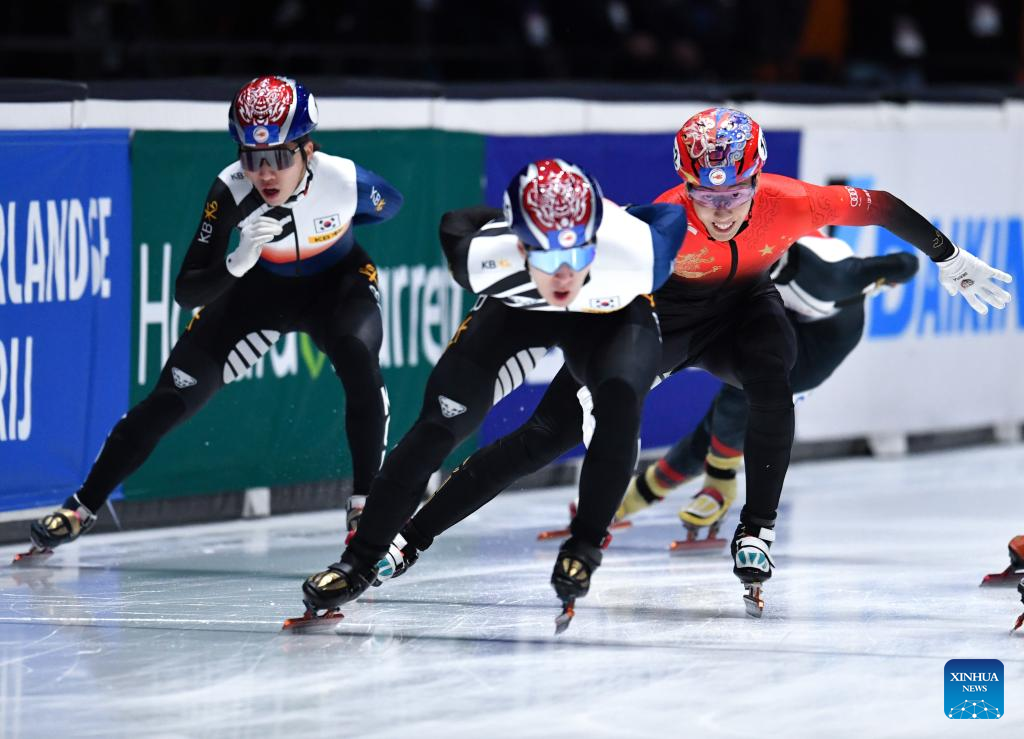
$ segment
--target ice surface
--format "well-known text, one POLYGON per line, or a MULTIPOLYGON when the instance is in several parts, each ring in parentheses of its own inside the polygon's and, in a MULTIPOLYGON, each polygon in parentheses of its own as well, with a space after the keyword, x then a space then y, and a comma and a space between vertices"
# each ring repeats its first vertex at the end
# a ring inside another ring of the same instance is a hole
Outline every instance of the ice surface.
MULTIPOLYGON (((985 724, 984 736, 1024 736, 1024 634, 1007 634, 1021 606, 1014 588, 979 589, 981 576, 1006 567, 1008 539, 1024 531, 1024 446, 976 448, 891 461, 856 459, 794 465, 789 473, 774 551, 779 570, 765 588, 767 608, 760 622, 744 615, 741 589, 726 553, 670 558, 667 543, 683 534, 676 515, 685 495, 637 515, 635 528, 618 532, 568 632, 553 636, 558 605, 548 580, 558 542, 535 542, 538 530, 564 525, 571 489, 504 495, 438 540, 410 572, 346 608, 336 634, 281 633, 283 618, 301 615, 300 581, 338 556, 345 518, 342 511, 110 535, 89 535, 35 568, 0 568, 0 737, 218 736, 499 737, 916 737, 963 736, 964 728, 943 716, 944 663, 951 658, 997 658, 1005 664, 1005 717, 985 724)), ((7 562, 20 547, 3 547, 0 556, 7 562)))

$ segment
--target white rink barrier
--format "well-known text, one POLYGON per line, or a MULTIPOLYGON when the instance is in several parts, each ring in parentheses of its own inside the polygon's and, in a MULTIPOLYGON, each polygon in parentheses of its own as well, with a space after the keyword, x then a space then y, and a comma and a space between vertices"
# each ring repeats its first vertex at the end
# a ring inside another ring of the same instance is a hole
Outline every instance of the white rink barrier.
MULTIPOLYGON (((1013 301, 1007 310, 977 317, 962 299, 950 299, 939 287, 935 268, 925 261, 914 283, 869 301, 865 339, 832 378, 797 405, 797 440, 813 441, 866 437, 899 452, 902 436, 991 426, 1004 438, 1014 438, 1024 418, 1024 385, 1017 374, 1024 363, 1023 306, 1018 291, 1024 272, 1022 229, 1024 202, 1024 101, 1011 100, 996 104, 896 103, 804 105, 756 102, 738 104, 768 129, 800 132, 799 177, 817 183, 840 181, 892 192, 931 219, 958 244, 1014 276, 1013 301)), ((672 133, 687 116, 711 103, 698 100, 671 102, 613 102, 560 98, 466 100, 427 98, 320 98, 321 118, 331 130, 428 128, 510 136, 603 133, 672 133)), ((169 130, 224 130, 226 103, 161 100, 132 101, 91 99, 65 103, 0 103, 0 129, 106 127, 169 130)), ((899 241, 877 228, 837 231, 862 257, 903 248, 899 241)))

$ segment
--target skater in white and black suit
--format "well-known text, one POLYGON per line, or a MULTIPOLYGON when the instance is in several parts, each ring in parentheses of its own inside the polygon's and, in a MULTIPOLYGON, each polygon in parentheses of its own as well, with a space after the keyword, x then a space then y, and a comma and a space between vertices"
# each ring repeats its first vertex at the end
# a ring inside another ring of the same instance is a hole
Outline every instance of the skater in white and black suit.
MULTIPOLYGON (((600 560, 607 529, 634 465, 642 404, 656 372, 661 350, 659 329, 649 294, 668 278, 673 256, 686 232, 685 210, 676 205, 645 205, 623 208, 602 199, 598 183, 574 165, 555 159, 533 162, 514 177, 505 195, 505 211, 480 207, 445 214, 441 224, 441 242, 456 281, 481 296, 454 336, 428 380, 422 411, 416 423, 389 456, 373 485, 360 525, 338 563, 308 578, 302 589, 309 611, 330 610, 357 597, 375 580, 379 562, 418 503, 426 480, 456 446, 478 427, 495 401, 514 387, 551 346, 562 347, 568 370, 593 391, 597 430, 585 460, 580 485, 584 500, 556 564, 552 582, 563 602, 585 594, 600 560)), ((582 417, 578 403, 566 411, 582 417)), ((524 450, 542 456, 547 450, 524 450)), ((443 486, 434 498, 446 496, 443 486)))
POLYGON ((95 514, 114 488, 143 463, 166 433, 195 414, 217 391, 250 369, 284 332, 305 331, 330 360, 346 392, 346 431, 353 462, 354 492, 365 494, 381 463, 386 443, 388 403, 378 361, 383 334, 375 265, 355 240, 353 226, 383 222, 398 213, 403 196, 381 177, 344 158, 326 155, 310 137, 318 121, 315 98, 301 84, 285 77, 259 77, 240 89, 229 109, 229 131, 239 147, 239 158, 219 173, 204 203, 200 223, 177 277, 174 299, 185 309, 201 307, 173 349, 152 392, 114 426, 82 487, 55 512, 31 524, 34 547, 45 550, 75 539, 95 522, 95 514), (228 254, 229 240, 235 228, 241 233, 236 248, 228 254))

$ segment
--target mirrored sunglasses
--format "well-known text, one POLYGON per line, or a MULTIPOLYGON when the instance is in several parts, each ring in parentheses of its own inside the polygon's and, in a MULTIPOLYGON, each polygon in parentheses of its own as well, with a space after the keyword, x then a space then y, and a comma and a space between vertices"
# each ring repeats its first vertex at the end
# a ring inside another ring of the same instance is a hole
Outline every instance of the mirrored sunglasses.
POLYGON ((293 164, 298 148, 277 147, 265 149, 239 149, 239 159, 244 170, 253 172, 258 171, 265 161, 271 169, 278 170, 287 169, 293 164))
POLYGON ((596 255, 596 245, 592 244, 584 246, 563 249, 545 250, 532 250, 527 253, 527 258, 530 265, 547 274, 555 274, 563 264, 575 271, 581 270, 592 263, 596 255))

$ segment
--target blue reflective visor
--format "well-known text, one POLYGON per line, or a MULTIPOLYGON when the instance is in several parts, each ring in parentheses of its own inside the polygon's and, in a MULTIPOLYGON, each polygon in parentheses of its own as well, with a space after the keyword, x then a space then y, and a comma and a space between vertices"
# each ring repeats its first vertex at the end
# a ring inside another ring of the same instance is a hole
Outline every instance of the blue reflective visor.
POLYGON ((530 265, 547 274, 555 274, 563 264, 575 271, 579 271, 585 268, 593 262, 596 255, 596 245, 591 244, 583 246, 561 249, 544 250, 540 249, 527 251, 527 258, 530 265))

